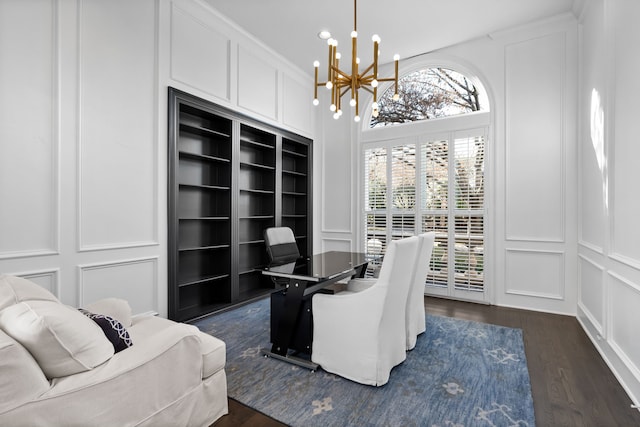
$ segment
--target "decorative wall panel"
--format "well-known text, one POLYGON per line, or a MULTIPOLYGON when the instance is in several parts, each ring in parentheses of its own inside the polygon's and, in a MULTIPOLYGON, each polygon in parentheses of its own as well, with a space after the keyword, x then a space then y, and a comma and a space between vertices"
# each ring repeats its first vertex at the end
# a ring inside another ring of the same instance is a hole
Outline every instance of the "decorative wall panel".
POLYGON ((262 58, 257 56, 252 52, 239 46, 238 55, 238 105, 249 110, 257 113, 269 119, 277 120, 277 108, 278 102, 277 93, 278 89, 277 84, 278 73, 275 67, 262 58))
POLYGON ((565 261, 563 252, 543 251, 515 249, 507 249, 505 257, 506 263, 506 274, 505 293, 509 294, 561 300, 564 299, 564 291, 565 261))
POLYGON ((506 234, 507 240, 564 241, 565 168, 564 163, 564 108, 565 38, 563 32, 509 45, 505 48, 506 134, 506 234))
POLYGON ((24 272, 13 274, 24 278, 33 282, 41 286, 46 289, 60 299, 59 291, 58 280, 58 275, 59 271, 56 269, 54 270, 38 271, 24 272))
POLYGON ((607 160, 605 142, 605 121, 606 101, 603 96, 606 92, 606 76, 603 69, 600 65, 605 54, 605 36, 602 21, 604 14, 601 3, 595 2, 590 6, 599 8, 598 13, 586 14, 585 19, 592 21, 585 24, 595 31, 583 32, 583 43, 591 47, 583 53, 581 70, 582 74, 581 91, 584 99, 580 107, 580 114, 584 121, 582 134, 579 143, 580 161, 579 168, 580 172, 579 183, 580 192, 579 219, 579 239, 581 243, 599 252, 603 251, 604 244, 605 218, 605 211, 607 192, 607 175, 606 164, 607 160))
POLYGON ((172 9, 171 20, 171 78, 215 96, 228 101, 230 94, 230 40, 206 23, 174 5, 172 9))
POLYGON ((314 108, 311 102, 309 102, 310 97, 309 92, 309 86, 313 84, 313 81, 305 82, 301 82, 287 74, 284 74, 282 110, 283 108, 283 123, 296 129, 305 131, 313 128, 313 118, 314 108))
POLYGON ((331 251, 343 251, 350 252, 354 250, 351 239, 329 238, 322 238, 322 252, 331 251))
POLYGON ((579 300, 578 302, 589 319, 595 327, 599 330, 601 334, 603 333, 605 302, 604 281, 604 268, 586 257, 581 255, 579 258, 579 300))
POLYGON ((640 157, 640 145, 637 140, 640 133, 640 123, 637 112, 637 101, 640 96, 640 82, 637 75, 640 68, 640 57, 634 53, 637 49, 637 41, 640 37, 640 29, 637 24, 637 18, 640 13, 640 2, 617 2, 606 2, 616 20, 610 27, 615 41, 615 63, 606 70, 615 71, 611 77, 615 82, 615 91, 611 96, 615 103, 612 116, 615 140, 609 167, 612 178, 612 235, 613 252, 623 257, 636 268, 640 270, 640 227, 638 221, 638 212, 640 212, 640 197, 638 197, 638 183, 640 179, 640 169, 637 162, 640 157))
POLYGON ((357 201, 353 199, 353 189, 356 184, 352 180, 352 166, 355 162, 352 153, 352 147, 348 136, 350 131, 350 119, 346 116, 344 120, 332 121, 332 126, 327 126, 324 130, 325 134, 322 146, 322 185, 321 189, 322 197, 322 212, 320 216, 322 223, 322 232, 328 232, 349 233, 353 232, 351 220, 354 207, 357 206, 357 201))
POLYGON ((624 361, 628 368, 635 372, 637 378, 640 379, 640 339, 638 339, 638 330, 637 325, 640 324, 640 290, 640 284, 632 282, 616 274, 610 274, 611 293, 609 302, 611 321, 609 341, 620 358, 624 361))
POLYGON ((86 250, 154 244, 157 240, 157 180, 156 79, 155 2, 118 0, 106 2, 81 1, 79 13, 79 140, 79 239, 81 250, 86 250))
POLYGON ((159 312, 157 290, 157 269, 158 257, 146 258, 79 266, 80 275, 78 300, 80 306, 91 303, 103 298, 112 297, 121 298, 128 301, 134 314, 149 312, 159 312))
POLYGON ((56 8, 57 2, 41 0, 16 2, 0 2, 0 199, 2 203, 0 210, 0 258, 6 258, 56 252, 58 248, 58 121, 59 113, 57 109, 58 93, 56 8), (23 86, 20 82, 28 82, 28 87, 23 86))

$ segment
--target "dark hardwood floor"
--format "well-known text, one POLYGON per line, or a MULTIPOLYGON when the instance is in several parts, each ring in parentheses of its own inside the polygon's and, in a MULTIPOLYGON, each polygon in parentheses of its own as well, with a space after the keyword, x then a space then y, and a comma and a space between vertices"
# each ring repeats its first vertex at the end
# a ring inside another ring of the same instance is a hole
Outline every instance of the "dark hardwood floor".
MULTIPOLYGON (((536 421, 538 427, 574 426, 621 427, 640 426, 640 412, 630 407, 630 400, 574 317, 440 299, 425 297, 425 306, 428 314, 452 317, 522 329, 531 383, 536 421)), ((215 423, 214 427, 272 427, 285 425, 229 398, 229 413, 215 423)))

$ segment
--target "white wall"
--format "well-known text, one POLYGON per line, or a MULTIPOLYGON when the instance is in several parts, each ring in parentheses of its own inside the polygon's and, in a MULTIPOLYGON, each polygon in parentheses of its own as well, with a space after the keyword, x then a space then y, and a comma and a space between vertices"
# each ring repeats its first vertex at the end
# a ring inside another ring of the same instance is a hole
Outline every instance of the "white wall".
POLYGON ((640 236, 638 184, 640 180, 638 135, 640 135, 637 100, 640 96, 640 59, 636 53, 640 37, 640 31, 636 22, 640 12, 640 3, 629 0, 593 0, 587 2, 580 20, 581 31, 579 136, 579 177, 578 318, 594 343, 636 404, 640 401, 640 342, 636 327, 640 322, 640 236))
POLYGON ((154 311, 166 316, 167 294, 166 200, 167 164, 167 86, 172 86, 297 133, 313 138, 314 120, 308 96, 311 79, 196 0, 29 0, 3 0, 0 4, 0 228, 0 272, 28 277, 50 290, 68 305, 81 305, 109 295, 128 299, 135 313, 154 311))

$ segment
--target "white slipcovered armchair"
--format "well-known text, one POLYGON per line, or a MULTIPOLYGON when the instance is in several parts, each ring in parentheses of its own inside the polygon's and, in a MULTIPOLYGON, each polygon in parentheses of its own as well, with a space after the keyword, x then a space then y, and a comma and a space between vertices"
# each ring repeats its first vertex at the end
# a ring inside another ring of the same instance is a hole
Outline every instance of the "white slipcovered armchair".
MULTIPOLYGON (((410 350, 414 348, 417 342, 417 337, 421 334, 426 331, 426 315, 424 305, 424 289, 425 281, 428 271, 435 239, 435 232, 428 232, 419 235, 418 255, 412 270, 411 287, 408 295, 406 307, 406 349, 410 350)), ((373 278, 357 278, 349 281, 347 285, 347 291, 352 292, 359 292, 373 285, 379 279, 373 278)))
POLYGON ((381 386, 388 382, 391 369, 405 360, 406 354, 405 309, 418 247, 418 237, 414 237, 393 241, 389 245, 381 269, 379 277, 372 286, 359 292, 344 291, 334 295, 318 294, 314 295, 312 300, 314 333, 311 360, 321 366, 324 370, 363 384, 381 386))

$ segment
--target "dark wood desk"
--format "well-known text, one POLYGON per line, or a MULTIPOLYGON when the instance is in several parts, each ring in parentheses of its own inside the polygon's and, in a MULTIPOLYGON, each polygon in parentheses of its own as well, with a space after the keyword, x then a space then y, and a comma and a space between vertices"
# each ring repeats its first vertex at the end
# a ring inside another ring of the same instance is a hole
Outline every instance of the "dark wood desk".
MULTIPOLYGON (((364 253, 331 251, 315 255, 309 258, 301 258, 294 263, 275 265, 271 265, 263 270, 263 274, 286 280, 285 290, 277 291, 282 294, 275 297, 284 298, 283 308, 274 313, 272 295, 272 328, 275 324, 275 334, 272 332, 272 347, 270 351, 262 350, 265 355, 299 365, 315 371, 318 366, 306 358, 300 356, 301 349, 292 349, 292 343, 303 314, 303 310, 311 310, 310 301, 313 294, 342 279, 353 277, 364 277, 367 265, 372 257, 364 253)), ((312 335, 308 335, 309 344, 307 347, 310 354, 312 335)))

